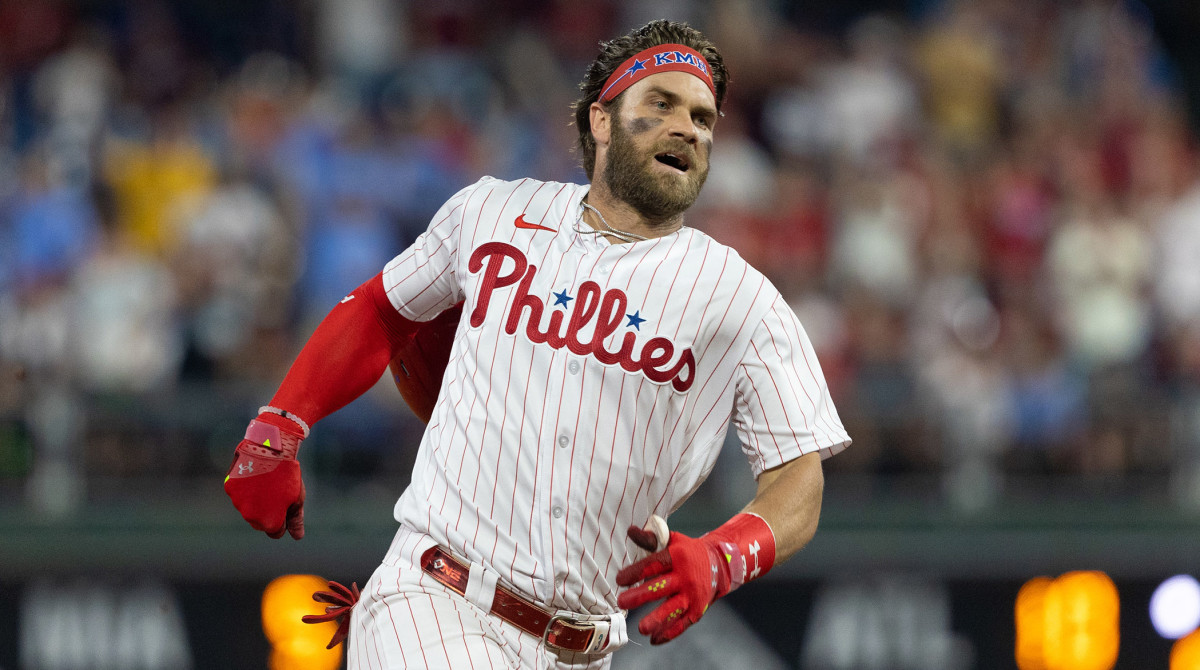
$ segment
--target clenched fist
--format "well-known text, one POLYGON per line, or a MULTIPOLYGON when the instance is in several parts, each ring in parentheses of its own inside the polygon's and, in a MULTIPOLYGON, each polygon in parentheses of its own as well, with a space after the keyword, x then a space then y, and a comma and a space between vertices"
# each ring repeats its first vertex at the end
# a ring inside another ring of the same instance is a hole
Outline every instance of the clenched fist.
POLYGON ((243 439, 236 447, 234 460, 225 479, 224 488, 234 505, 251 526, 273 538, 281 538, 286 531, 298 540, 304 536, 303 511, 305 491, 296 455, 306 431, 302 425, 281 415, 264 411, 250 423, 243 439))

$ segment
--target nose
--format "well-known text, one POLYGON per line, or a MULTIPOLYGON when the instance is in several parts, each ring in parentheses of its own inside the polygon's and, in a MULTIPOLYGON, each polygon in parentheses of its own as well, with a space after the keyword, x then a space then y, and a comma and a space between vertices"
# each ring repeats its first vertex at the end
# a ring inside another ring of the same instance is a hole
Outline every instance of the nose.
POLYGON ((697 129, 691 115, 687 110, 679 109, 669 119, 668 133, 671 138, 676 138, 681 139, 690 144, 695 144, 698 139, 697 129))

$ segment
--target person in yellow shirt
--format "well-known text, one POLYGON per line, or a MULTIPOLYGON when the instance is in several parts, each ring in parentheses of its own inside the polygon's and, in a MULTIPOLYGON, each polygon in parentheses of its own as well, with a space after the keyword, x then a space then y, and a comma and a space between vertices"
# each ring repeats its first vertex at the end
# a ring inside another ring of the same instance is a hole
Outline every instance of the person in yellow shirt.
POLYGON ((105 175, 114 190, 120 219, 138 249, 159 256, 169 255, 176 247, 182 231, 181 222, 215 186, 218 175, 216 167, 194 136, 190 134, 186 119, 181 110, 166 110, 155 119, 151 140, 146 143, 122 140, 111 140, 106 148, 105 175))

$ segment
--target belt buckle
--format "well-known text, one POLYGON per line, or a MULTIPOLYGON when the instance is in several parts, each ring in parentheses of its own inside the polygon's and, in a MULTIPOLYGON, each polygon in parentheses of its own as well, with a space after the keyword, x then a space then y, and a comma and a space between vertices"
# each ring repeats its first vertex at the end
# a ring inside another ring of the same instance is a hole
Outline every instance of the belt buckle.
POLYGON ((552 615, 543 632, 541 641, 544 645, 562 649, 559 646, 549 641, 549 635, 555 622, 569 620, 566 615, 556 613, 552 615))
MULTIPOLYGON (((588 650, 579 650, 567 649, 548 640, 553 626, 556 622, 563 622, 581 630, 585 626, 591 626, 594 631, 595 625, 590 622, 575 622, 570 615, 558 613, 552 615, 542 635, 542 643, 547 646, 566 651, 586 652, 588 650)), ((589 647, 593 646, 589 644, 589 647)))

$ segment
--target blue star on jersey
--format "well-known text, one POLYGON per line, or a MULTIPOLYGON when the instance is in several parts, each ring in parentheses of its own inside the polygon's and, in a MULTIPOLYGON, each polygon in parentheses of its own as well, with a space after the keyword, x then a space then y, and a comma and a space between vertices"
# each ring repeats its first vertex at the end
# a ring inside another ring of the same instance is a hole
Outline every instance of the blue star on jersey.
POLYGON ((640 309, 632 314, 627 314, 626 316, 628 320, 627 327, 632 327, 639 331, 640 331, 640 324, 646 321, 646 319, 640 317, 640 309))
MULTIPOLYGON (((566 309, 570 309, 569 303, 575 298, 568 295, 565 289, 560 291, 552 293, 555 299, 554 304, 555 307, 561 306, 566 309)), ((640 310, 636 310, 634 313, 625 315, 628 321, 625 327, 630 327, 640 331, 640 325, 648 320, 640 316, 640 310)))

